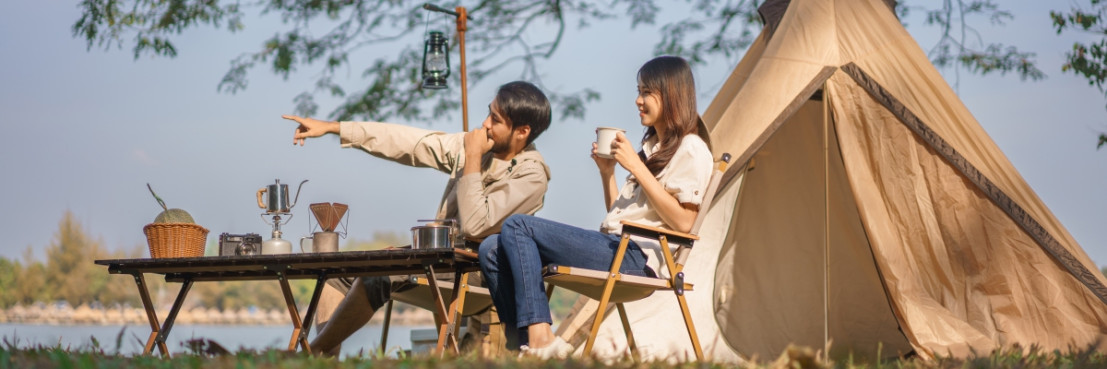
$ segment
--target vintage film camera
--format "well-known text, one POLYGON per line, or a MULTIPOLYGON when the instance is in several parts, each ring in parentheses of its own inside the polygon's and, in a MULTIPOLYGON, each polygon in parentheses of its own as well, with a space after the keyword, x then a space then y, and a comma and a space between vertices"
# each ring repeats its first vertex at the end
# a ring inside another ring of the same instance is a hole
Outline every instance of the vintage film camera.
POLYGON ((222 233, 219 238, 219 256, 247 255, 260 255, 262 239, 260 235, 255 233, 237 234, 222 233))

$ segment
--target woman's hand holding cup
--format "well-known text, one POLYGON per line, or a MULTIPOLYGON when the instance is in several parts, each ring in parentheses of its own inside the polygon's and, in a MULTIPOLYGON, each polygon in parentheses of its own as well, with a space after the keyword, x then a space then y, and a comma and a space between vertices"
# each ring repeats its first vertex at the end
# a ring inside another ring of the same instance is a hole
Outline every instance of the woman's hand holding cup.
POLYGON ((614 157, 614 162, 616 162, 633 175, 636 176, 649 174, 650 170, 645 167, 645 163, 642 162, 642 158, 638 155, 638 151, 634 151, 634 146, 624 133, 620 132, 615 136, 615 140, 611 142, 611 156, 614 157))
POLYGON ((594 141, 592 144, 592 153, 591 157, 595 162, 601 173, 609 175, 614 173, 614 166, 616 161, 611 158, 606 158, 602 156, 598 153, 598 144, 594 141))
POLYGON ((612 149, 613 145, 618 133, 622 132, 622 129, 607 127, 600 127, 596 128, 597 140, 593 143, 593 158, 602 173, 613 173, 615 162, 612 149))
POLYGON ((641 160, 634 148, 623 132, 617 132, 615 138, 611 144, 611 152, 613 159, 632 174, 637 175, 636 169, 639 167, 645 168, 644 164, 641 160))

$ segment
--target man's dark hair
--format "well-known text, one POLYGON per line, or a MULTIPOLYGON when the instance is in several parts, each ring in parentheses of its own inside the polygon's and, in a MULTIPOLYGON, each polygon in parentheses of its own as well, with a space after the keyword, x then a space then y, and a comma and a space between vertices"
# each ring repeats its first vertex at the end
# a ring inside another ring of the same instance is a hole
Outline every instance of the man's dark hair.
POLYGON ((551 110, 550 103, 545 94, 530 82, 516 81, 501 85, 494 100, 503 116, 509 121, 513 128, 521 126, 530 126, 530 133, 525 144, 530 144, 548 128, 551 122, 551 110))

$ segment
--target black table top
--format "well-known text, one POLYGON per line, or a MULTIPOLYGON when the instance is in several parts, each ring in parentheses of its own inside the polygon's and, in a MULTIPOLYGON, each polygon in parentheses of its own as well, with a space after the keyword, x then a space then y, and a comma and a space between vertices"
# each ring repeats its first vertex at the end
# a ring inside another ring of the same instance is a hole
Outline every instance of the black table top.
POLYGON ((425 272, 424 266, 431 266, 438 272, 451 272, 458 268, 465 272, 478 270, 478 262, 475 254, 467 249, 392 249, 369 251, 353 251, 326 253, 297 253, 274 255, 236 256, 209 256, 185 258, 174 258, 114 259, 96 260, 95 264, 107 266, 111 274, 153 273, 165 275, 167 281, 182 281, 188 278, 195 281, 214 280, 242 280, 271 279, 282 277, 293 279, 317 278, 324 273, 326 277, 344 277, 386 275, 421 274, 425 272))

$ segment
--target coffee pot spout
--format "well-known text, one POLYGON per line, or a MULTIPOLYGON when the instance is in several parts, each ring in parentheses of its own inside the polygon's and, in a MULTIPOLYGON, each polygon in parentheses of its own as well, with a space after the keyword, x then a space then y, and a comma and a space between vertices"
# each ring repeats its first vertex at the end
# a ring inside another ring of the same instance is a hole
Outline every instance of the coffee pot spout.
POLYGON ((304 179, 300 184, 297 189, 297 192, 293 200, 289 206, 289 210, 291 210, 294 206, 298 200, 298 196, 303 185, 304 184, 308 182, 308 180, 304 179))

